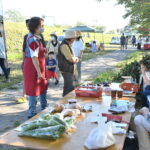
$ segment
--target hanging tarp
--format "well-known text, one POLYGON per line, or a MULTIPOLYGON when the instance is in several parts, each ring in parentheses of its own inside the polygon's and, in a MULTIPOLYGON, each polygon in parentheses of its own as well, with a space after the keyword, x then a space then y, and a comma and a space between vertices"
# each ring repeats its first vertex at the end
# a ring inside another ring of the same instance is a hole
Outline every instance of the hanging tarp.
POLYGON ((97 31, 93 28, 88 26, 81 25, 83 26, 77 26, 63 30, 64 32, 68 30, 78 30, 82 32, 93 32, 97 31))

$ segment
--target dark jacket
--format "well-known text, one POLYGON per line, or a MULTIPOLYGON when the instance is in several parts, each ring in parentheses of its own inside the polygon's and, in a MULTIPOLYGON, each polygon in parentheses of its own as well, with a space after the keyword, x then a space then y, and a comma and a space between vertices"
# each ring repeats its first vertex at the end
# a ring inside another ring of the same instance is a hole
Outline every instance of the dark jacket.
POLYGON ((58 61, 58 66, 60 71, 66 73, 74 73, 74 64, 68 61, 65 57, 61 52, 61 46, 65 44, 69 47, 71 53, 73 53, 71 48, 69 44, 64 40, 63 40, 58 49, 58 56, 57 54, 58 61))

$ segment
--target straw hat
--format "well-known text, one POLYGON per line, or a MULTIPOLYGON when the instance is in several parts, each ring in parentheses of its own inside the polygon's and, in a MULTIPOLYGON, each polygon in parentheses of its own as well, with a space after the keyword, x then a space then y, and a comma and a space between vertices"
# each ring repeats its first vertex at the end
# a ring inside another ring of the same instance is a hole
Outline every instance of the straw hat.
POLYGON ((76 37, 76 32, 73 30, 69 30, 65 32, 65 37, 63 38, 68 39, 76 38, 77 36, 76 37))
POLYGON ((81 31, 77 30, 76 33, 77 37, 81 37, 82 35, 81 31))

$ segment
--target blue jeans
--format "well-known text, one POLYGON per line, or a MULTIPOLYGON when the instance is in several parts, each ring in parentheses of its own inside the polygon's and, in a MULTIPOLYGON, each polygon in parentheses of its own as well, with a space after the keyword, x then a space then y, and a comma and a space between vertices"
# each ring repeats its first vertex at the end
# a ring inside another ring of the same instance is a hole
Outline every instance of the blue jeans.
POLYGON ((150 85, 146 86, 145 90, 143 92, 142 97, 143 107, 149 107, 149 103, 147 99, 147 96, 150 95, 150 85))
POLYGON ((29 104, 28 117, 32 117, 36 115, 37 111, 36 113, 36 106, 38 98, 39 97, 40 100, 41 110, 44 110, 47 106, 47 94, 45 91, 45 93, 40 95, 40 96, 29 96, 28 100, 29 98, 29 104))

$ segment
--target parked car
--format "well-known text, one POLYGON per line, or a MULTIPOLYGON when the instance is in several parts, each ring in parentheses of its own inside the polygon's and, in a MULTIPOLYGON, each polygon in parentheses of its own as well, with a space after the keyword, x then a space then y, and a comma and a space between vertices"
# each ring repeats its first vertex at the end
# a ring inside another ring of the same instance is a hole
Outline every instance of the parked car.
POLYGON ((118 37, 112 37, 110 45, 111 44, 120 44, 120 38, 118 37))

